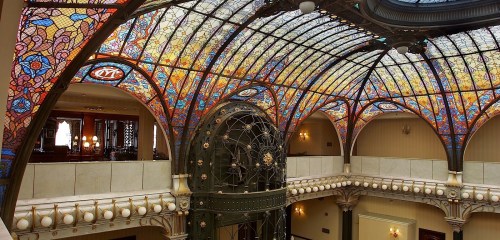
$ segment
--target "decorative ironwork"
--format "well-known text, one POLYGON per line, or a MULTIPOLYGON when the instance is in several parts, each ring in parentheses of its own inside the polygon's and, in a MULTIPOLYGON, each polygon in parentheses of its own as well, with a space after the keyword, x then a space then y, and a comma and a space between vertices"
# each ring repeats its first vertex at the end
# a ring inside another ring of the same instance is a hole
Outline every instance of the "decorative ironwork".
POLYGON ((243 213, 258 212, 273 210, 286 205, 286 189, 280 189, 278 190, 244 194, 222 193, 196 194, 192 202, 197 205, 197 210, 211 211, 217 213, 232 213, 239 212, 243 213))
POLYGON ((282 214, 286 201, 285 176, 286 162, 283 147, 283 139, 279 130, 272 123, 263 111, 252 105, 242 102, 229 102, 220 106, 207 116, 197 131, 197 135, 193 138, 189 158, 198 160, 190 162, 190 187, 193 191, 191 222, 191 234, 196 239, 206 239, 215 236, 225 229, 224 226, 235 225, 235 228, 244 227, 243 231, 234 235, 243 234, 261 239, 284 239, 284 218, 282 214), (257 222, 265 231, 255 231, 257 222))

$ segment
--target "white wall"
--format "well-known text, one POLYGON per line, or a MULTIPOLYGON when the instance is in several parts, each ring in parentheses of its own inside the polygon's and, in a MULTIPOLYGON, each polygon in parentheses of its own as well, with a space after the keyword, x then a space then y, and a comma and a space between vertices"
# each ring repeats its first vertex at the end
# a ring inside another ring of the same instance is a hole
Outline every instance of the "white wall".
POLYGON ((27 165, 23 179, 19 195, 19 199, 46 198, 116 192, 127 192, 134 191, 164 189, 171 188, 171 161, 121 161, 119 162, 89 162, 67 163, 31 163, 27 165))
POLYGON ((443 181, 447 181, 448 171, 447 161, 442 160, 426 159, 399 158, 387 157, 357 156, 351 156, 351 170, 353 174, 362 174, 379 176, 390 177, 405 177, 423 179, 431 179, 443 181))
POLYGON ((287 157, 287 178, 303 177, 314 176, 329 176, 343 173, 343 156, 307 156, 305 157, 287 157))

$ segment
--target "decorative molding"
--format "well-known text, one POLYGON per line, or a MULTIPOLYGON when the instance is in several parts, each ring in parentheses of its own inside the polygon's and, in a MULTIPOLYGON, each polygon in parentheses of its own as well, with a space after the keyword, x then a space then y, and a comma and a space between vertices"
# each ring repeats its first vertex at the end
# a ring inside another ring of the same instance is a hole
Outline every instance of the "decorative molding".
POLYGON ((189 197, 181 196, 176 198, 168 189, 163 191, 143 191, 139 192, 73 196, 45 199, 19 200, 17 204, 13 224, 13 230, 19 239, 37 239, 69 237, 116 230, 142 226, 158 226, 163 228, 165 236, 171 239, 186 239, 186 217, 189 213, 189 197))
POLYGON ((500 213, 500 187, 494 186, 475 184, 461 183, 461 173, 451 173, 458 184, 452 184, 448 181, 425 180, 421 179, 397 178, 363 175, 341 175, 305 178, 288 179, 287 184, 287 205, 300 201, 330 196, 337 196, 337 204, 345 211, 352 210, 360 196, 370 196, 414 202, 424 203, 441 209, 446 214, 446 221, 450 223, 455 231, 460 231, 472 213, 481 212, 500 213))

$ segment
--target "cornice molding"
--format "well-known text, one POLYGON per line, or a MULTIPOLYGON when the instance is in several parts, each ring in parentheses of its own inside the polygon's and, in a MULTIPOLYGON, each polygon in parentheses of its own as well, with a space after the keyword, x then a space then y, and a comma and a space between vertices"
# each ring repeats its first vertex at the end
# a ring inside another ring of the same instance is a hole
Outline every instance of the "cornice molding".
MULTIPOLYGON (((424 203, 441 209, 446 214, 446 221, 453 223, 452 226, 460 226, 459 222, 465 223, 472 213, 481 212, 500 213, 500 187, 487 185, 465 183, 458 185, 451 185, 444 181, 429 180, 421 179, 398 178, 364 175, 350 175, 340 174, 340 175, 317 177, 288 179, 287 184, 287 205, 297 202, 307 200, 330 196, 336 196, 338 205, 344 210, 350 210, 357 203, 359 196, 369 196, 413 202, 424 203)), ((455 230, 461 229, 461 226, 455 230)))
POLYGON ((19 200, 17 204, 13 222, 13 230, 18 239, 49 239, 55 237, 69 237, 143 226, 154 226, 161 227, 166 237, 170 239, 187 239, 185 221, 189 211, 189 197, 183 196, 174 196, 169 189, 162 191, 145 191, 129 193, 123 193, 75 196, 43 199, 19 200), (45 221, 45 226, 41 223, 45 221), (26 228, 22 229, 23 224, 26 228))

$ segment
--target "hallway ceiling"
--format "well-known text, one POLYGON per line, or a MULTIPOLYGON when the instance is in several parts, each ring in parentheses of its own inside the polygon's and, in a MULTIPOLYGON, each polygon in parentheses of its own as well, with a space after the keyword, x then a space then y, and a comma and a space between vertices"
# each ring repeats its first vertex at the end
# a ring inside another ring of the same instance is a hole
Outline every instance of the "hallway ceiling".
POLYGON ((85 112, 88 112, 131 115, 139 115, 140 108, 142 107, 139 102, 128 94, 115 88, 109 87, 103 87, 98 85, 76 84, 72 84, 62 95, 55 104, 54 110, 85 112))

